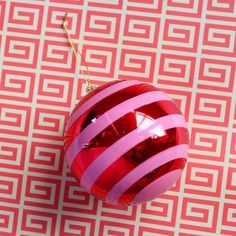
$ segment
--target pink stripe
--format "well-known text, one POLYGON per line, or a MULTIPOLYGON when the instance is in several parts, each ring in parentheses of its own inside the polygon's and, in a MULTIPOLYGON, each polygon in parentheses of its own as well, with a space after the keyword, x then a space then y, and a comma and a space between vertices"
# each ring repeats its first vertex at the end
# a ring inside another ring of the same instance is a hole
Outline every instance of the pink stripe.
POLYGON ((179 178, 181 174, 182 170, 178 169, 177 169, 162 176, 156 180, 151 183, 135 196, 136 197, 132 200, 131 204, 135 205, 137 204, 144 203, 144 202, 152 200, 156 198, 169 189, 169 187, 173 185, 179 178))
POLYGON ((92 123, 85 128, 73 141, 69 147, 66 153, 66 157, 68 162, 70 166, 82 148, 84 144, 89 143, 94 137, 111 124, 118 119, 131 111, 148 104, 152 103, 156 101, 167 100, 171 100, 167 95, 160 91, 151 91, 153 92, 148 92, 137 96, 130 99, 119 104, 106 112, 97 119, 96 118, 96 122, 92 123))
POLYGON ((84 173, 81 178, 81 184, 86 190, 90 192, 90 190, 94 183, 97 179, 104 171, 106 169, 114 162, 124 154, 135 146, 139 143, 145 140, 151 136, 153 129, 158 127, 163 131, 171 128, 178 127, 186 127, 186 123, 182 115, 174 114, 175 115, 170 115, 159 118, 153 121, 153 123, 149 127, 144 130, 138 128, 132 131, 120 139, 107 149, 92 162, 92 164, 88 167, 84 173))
POLYGON ((119 83, 112 85, 109 87, 96 94, 87 101, 77 110, 71 115, 67 122, 66 128, 65 129, 65 133, 67 132, 72 125, 80 116, 94 105, 106 97, 112 94, 130 86, 137 85, 137 84, 141 84, 144 82, 134 81, 136 80, 133 80, 129 81, 122 81, 119 83))
POLYGON ((186 144, 180 144, 167 149, 153 156, 142 163, 130 172, 125 176, 116 184, 113 187, 109 192, 106 198, 106 199, 109 203, 110 201, 114 202, 118 201, 119 197, 131 186, 140 179, 144 176, 152 171, 158 167, 162 166, 164 164, 181 157, 185 157, 187 155, 188 151, 188 145, 186 144))

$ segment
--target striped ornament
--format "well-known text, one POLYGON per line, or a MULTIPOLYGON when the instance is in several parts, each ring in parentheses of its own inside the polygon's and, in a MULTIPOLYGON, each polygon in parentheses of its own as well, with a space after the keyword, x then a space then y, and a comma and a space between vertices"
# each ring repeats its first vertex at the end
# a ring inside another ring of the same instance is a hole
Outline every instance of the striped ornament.
POLYGON ((73 173, 84 189, 100 199, 113 204, 135 205, 149 201, 157 197, 164 192, 174 184, 180 176, 183 169, 186 163, 186 158, 188 150, 188 132, 186 122, 183 116, 170 97, 155 87, 144 82, 132 81, 114 81, 101 86, 86 95, 76 107, 69 118, 65 130, 65 155, 69 165, 73 173))

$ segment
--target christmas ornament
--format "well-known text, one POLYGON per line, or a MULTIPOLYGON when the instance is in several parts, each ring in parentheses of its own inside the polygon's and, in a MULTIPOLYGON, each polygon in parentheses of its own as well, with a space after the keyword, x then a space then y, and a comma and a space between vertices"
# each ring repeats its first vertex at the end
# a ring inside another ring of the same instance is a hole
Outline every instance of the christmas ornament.
POLYGON ((160 91, 153 86, 142 82, 134 81, 116 81, 104 85, 94 90, 84 97, 74 110, 69 119, 65 131, 65 155, 72 171, 84 189, 99 198, 108 202, 124 204, 136 204, 152 200, 168 189, 171 185, 175 183, 179 177, 185 165, 188 148, 188 133, 186 123, 181 113, 172 100, 164 93, 160 91))
POLYGON ((186 163, 186 157, 188 150, 188 132, 185 119, 175 104, 169 96, 152 85, 143 82, 135 81, 114 81, 105 84, 93 90, 86 95, 75 108, 68 120, 65 130, 65 156, 74 175, 84 189, 96 197, 109 203, 134 205, 149 201, 157 197, 171 187, 179 178, 186 163))

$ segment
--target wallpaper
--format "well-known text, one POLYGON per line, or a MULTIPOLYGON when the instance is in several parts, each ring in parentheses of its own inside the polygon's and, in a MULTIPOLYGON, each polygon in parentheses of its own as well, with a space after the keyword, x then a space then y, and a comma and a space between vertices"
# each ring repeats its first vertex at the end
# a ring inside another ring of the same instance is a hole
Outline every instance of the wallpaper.
POLYGON ((52 236, 76 235, 87 236, 157 236, 161 235, 190 236, 236 235, 236 71, 236 2, 232 0, 100 0, 0 0, 0 236, 37 236, 41 235, 52 236), (180 108, 188 123, 190 135, 190 147, 187 165, 180 180, 170 189, 160 197, 148 203, 136 206, 114 206, 95 199, 83 190, 70 172, 63 153, 63 131, 67 120, 74 107, 86 93, 85 79, 87 75, 93 86, 98 86, 106 82, 120 79, 145 81, 154 85, 171 96, 180 108), (89 73, 79 57, 77 61, 61 24, 66 12, 68 12, 68 28, 89 69, 89 73))

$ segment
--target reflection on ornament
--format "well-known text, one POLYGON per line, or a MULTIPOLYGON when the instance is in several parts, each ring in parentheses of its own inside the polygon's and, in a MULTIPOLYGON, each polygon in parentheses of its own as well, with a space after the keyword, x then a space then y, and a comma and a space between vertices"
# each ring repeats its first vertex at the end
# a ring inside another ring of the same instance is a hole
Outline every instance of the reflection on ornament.
POLYGON ((69 118, 65 131, 65 155, 69 165, 73 173, 84 189, 100 199, 113 204, 122 204, 133 205, 145 202, 154 199, 171 187, 179 178, 186 163, 186 157, 188 150, 188 132, 185 120, 181 113, 169 96, 155 87, 144 82, 132 81, 114 81, 101 86, 87 94, 76 107, 69 118))

